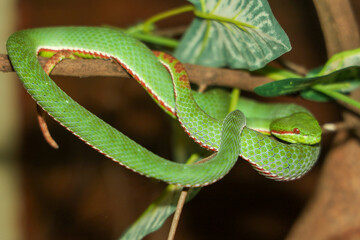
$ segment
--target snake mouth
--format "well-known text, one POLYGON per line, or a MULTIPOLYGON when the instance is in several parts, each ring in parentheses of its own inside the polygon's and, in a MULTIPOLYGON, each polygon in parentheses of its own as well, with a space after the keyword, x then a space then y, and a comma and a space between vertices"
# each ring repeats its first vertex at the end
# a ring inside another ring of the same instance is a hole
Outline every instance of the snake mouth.
POLYGON ((319 136, 315 135, 315 137, 314 135, 310 136, 308 136, 312 138, 312 140, 305 144, 312 145, 320 144, 321 140, 321 135, 319 136))
POLYGON ((278 141, 287 144, 296 144, 313 145, 317 144, 321 142, 321 135, 317 134, 303 134, 299 135, 292 132, 284 134, 285 133, 280 134, 276 132, 271 132, 271 136, 275 138, 278 141))

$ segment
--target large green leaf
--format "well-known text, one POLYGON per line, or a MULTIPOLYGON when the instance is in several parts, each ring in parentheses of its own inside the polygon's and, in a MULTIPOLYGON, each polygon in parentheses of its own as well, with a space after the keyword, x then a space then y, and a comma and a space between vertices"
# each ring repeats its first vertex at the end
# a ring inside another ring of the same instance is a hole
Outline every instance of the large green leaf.
POLYGON ((188 0, 195 5, 198 14, 185 34, 175 52, 175 56, 184 62, 215 67, 227 67, 254 70, 261 68, 269 62, 277 58, 284 53, 290 50, 291 46, 288 37, 276 20, 266 0, 229 0, 225 1, 219 0, 188 0), (211 19, 204 18, 203 15, 210 16, 211 19))

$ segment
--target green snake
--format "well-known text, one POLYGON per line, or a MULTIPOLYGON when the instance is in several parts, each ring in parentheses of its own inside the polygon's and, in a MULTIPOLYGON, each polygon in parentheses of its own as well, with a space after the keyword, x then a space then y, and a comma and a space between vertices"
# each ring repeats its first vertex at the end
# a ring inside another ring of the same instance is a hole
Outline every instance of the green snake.
POLYGON ((170 183, 190 187, 204 186, 214 182, 221 178, 233 167, 239 156, 248 161, 254 168, 267 177, 277 180, 292 180, 300 177, 310 170, 318 158, 320 147, 321 130, 317 122, 307 110, 295 104, 265 104, 242 98, 238 101, 237 110, 227 115, 231 96, 223 90, 217 89, 202 93, 192 91, 183 65, 170 55, 149 50, 145 45, 122 31, 109 28, 93 27, 54 27, 19 31, 10 36, 7 42, 7 51, 13 67, 28 92, 42 109, 70 131, 95 149, 124 166, 138 173, 170 183), (110 59, 116 61, 138 81, 165 112, 178 119, 190 137, 205 148, 219 152, 210 160, 202 163, 187 165, 166 160, 142 147, 81 106, 60 89, 45 72, 37 60, 38 55, 50 57, 56 52, 65 50, 83 58, 93 58, 110 59), (263 133, 274 135, 284 140, 280 140, 263 133))

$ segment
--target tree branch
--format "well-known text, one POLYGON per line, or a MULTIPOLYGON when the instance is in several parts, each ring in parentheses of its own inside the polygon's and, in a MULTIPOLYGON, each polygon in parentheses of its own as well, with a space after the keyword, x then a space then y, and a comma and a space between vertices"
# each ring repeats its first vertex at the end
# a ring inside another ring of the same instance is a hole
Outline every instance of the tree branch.
MULTIPOLYGON (((201 86, 205 85, 210 86, 221 86, 239 88, 248 91, 253 91, 254 88, 261 85, 273 81, 266 77, 253 75, 246 71, 216 68, 190 64, 184 64, 188 72, 191 82, 201 86)), ((101 59, 82 59, 74 60, 66 59, 56 65, 51 75, 81 77, 96 77, 100 76, 111 77, 130 77, 126 71, 122 69, 119 69, 118 64, 112 61, 105 61, 101 59)), ((0 54, 0 71, 5 72, 10 72, 14 71, 9 60, 7 55, 4 54, 0 54)), ((42 66, 45 64, 47 58, 39 57, 39 61, 42 66)))
MULTIPOLYGON (((354 131, 349 131, 343 130, 338 132, 323 165, 322 171, 317 188, 312 198, 302 214, 294 225, 287 238, 292 240, 303 239, 358 239, 360 226, 359 222, 360 210, 359 204, 360 198, 360 192, 358 187, 360 183, 360 163, 357 158, 360 154, 360 145, 358 139, 353 138, 354 131)), ((324 34, 328 56, 332 56, 335 53, 353 48, 357 48, 360 44, 359 29, 349 0, 313 0, 315 5, 324 34)), ((344 123, 334 127, 353 126, 359 130, 359 119, 357 114, 349 116, 348 111, 344 111, 344 123)), ((358 101, 360 98, 360 91, 353 91, 350 96, 358 101)))
POLYGON ((334 0, 313 0, 314 4, 316 8, 318 15, 325 39, 327 49, 328 57, 330 57, 336 53, 347 50, 353 49, 359 47, 360 37, 359 30, 354 13, 352 9, 351 2, 347 0, 342 1, 334 0))

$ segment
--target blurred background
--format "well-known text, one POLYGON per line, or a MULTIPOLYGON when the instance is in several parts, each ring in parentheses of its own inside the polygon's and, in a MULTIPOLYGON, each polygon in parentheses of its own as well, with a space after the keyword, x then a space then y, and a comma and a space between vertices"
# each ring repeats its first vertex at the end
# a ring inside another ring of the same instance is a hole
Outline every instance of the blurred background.
MULTIPOLYGON (((116 239, 146 208, 161 192, 166 185, 133 173, 98 153, 50 119, 48 123, 53 136, 60 146, 60 150, 54 150, 44 141, 36 121, 36 105, 22 87, 14 73, 0 73, 0 239, 44 240, 49 239, 116 239)), ((240 161, 222 181, 201 190, 200 194, 184 208, 176 239, 283 239, 306 204, 316 185, 322 162, 322 157, 315 168, 303 178, 293 182, 275 182, 260 175, 244 161, 240 161)), ((114 78, 82 78, 56 77, 56 81, 70 96, 109 123, 145 147, 159 155, 171 159, 172 155, 171 139, 172 121, 134 80, 114 78)), ((5 53, 5 42, 10 33, 20 29, 46 26, 73 25, 111 25, 124 28, 131 26, 157 13, 189 3, 182 0, 132 0, 76 0, 49 1, 41 0, 0 0, 0 53, 5 53)), ((326 61, 326 51, 321 30, 312 1, 269 0, 275 16, 290 38, 293 48, 290 53, 285 54, 283 58, 310 69, 318 66, 326 61)), ((338 119, 338 112, 334 104, 317 104, 294 98, 284 98, 308 107, 322 123, 338 119)), ((159 23, 158 28, 169 28, 187 26, 193 18, 192 14, 183 14, 159 23)), ((163 228, 149 236, 145 239, 165 239, 170 225, 169 220, 163 228)), ((326 155, 329 138, 323 140, 322 156, 326 155)), ((354 12, 360 11, 360 2, 353 0, 354 12)))

